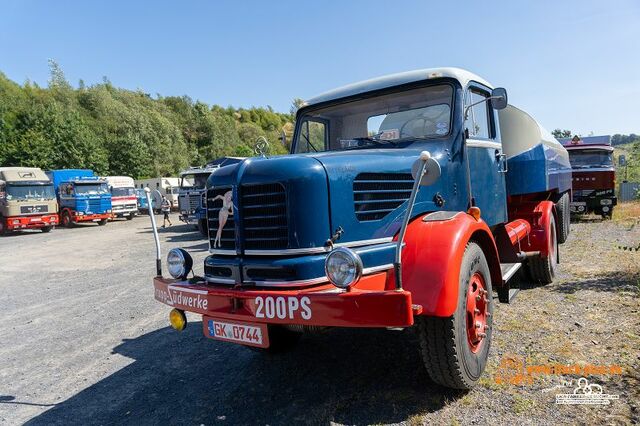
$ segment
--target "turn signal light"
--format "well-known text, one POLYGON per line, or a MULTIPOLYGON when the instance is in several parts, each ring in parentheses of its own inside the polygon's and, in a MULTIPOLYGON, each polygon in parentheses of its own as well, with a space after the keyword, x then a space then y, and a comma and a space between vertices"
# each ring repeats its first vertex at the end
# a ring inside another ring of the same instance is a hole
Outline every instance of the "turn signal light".
POLYGON ((187 324, 187 320, 184 311, 176 309, 172 309, 169 314, 169 320, 172 327, 173 328, 178 331, 181 331, 185 329, 187 324))
POLYGON ((468 209, 467 213, 472 216, 472 217, 478 221, 479 221, 481 216, 481 212, 480 208, 473 206, 468 209))

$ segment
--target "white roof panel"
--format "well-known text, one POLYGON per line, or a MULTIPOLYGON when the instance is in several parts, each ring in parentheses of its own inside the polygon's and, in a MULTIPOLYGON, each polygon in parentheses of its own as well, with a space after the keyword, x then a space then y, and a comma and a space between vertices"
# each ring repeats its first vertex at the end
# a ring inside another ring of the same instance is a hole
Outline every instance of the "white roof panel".
POLYGON ((312 105, 337 99, 353 96, 371 91, 377 90, 428 80, 439 78, 450 78, 458 80, 464 88, 471 81, 476 81, 490 88, 494 87, 482 78, 466 70, 452 67, 445 68, 433 68, 410 71, 388 75, 359 82, 340 87, 324 93, 312 98, 305 102, 304 106, 312 105))

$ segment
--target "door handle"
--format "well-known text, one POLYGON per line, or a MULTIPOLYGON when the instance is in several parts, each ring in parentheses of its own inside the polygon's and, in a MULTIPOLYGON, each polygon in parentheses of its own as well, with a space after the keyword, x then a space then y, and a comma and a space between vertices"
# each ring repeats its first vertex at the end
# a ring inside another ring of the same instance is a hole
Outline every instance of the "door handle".
POLYGON ((496 160, 498 163, 498 172, 500 173, 504 173, 508 172, 508 163, 506 154, 505 154, 498 150, 496 150, 495 157, 496 155, 496 160))

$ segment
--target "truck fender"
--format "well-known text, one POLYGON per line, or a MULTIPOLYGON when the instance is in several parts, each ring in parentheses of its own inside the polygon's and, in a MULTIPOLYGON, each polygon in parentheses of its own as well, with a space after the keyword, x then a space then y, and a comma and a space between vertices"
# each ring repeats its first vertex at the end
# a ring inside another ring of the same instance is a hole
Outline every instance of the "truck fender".
POLYGON ((550 218, 553 216, 556 222, 556 227, 559 226, 557 214, 554 203, 550 201, 542 201, 537 203, 533 210, 534 214, 535 214, 532 225, 532 229, 526 242, 522 245, 522 249, 526 251, 540 251, 541 257, 548 257, 550 250, 551 240, 547 233, 549 226, 550 218))
POLYGON ((412 304, 422 305, 422 315, 446 317, 453 315, 458 304, 459 281, 461 262, 468 242, 472 240, 482 247, 490 269, 492 282, 495 288, 502 284, 498 252, 490 229, 482 219, 478 220, 463 212, 458 212, 446 220, 425 221, 423 216, 418 217, 408 225, 405 241, 406 245, 402 253, 402 270, 403 288, 412 293, 412 304))

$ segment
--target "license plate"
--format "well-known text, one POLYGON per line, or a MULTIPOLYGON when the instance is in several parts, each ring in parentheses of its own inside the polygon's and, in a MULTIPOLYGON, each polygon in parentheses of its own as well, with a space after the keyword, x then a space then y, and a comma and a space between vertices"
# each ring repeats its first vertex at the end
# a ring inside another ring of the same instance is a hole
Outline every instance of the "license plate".
POLYGON ((573 202, 569 204, 572 206, 586 206, 586 202, 573 202))
POLYGON ((204 316, 203 321, 204 335, 217 340, 239 343, 245 345, 265 348, 269 347, 268 330, 266 324, 249 323, 245 323, 227 320, 221 320, 204 316))
POLYGON ((102 219, 93 219, 92 222, 98 222, 102 219))

